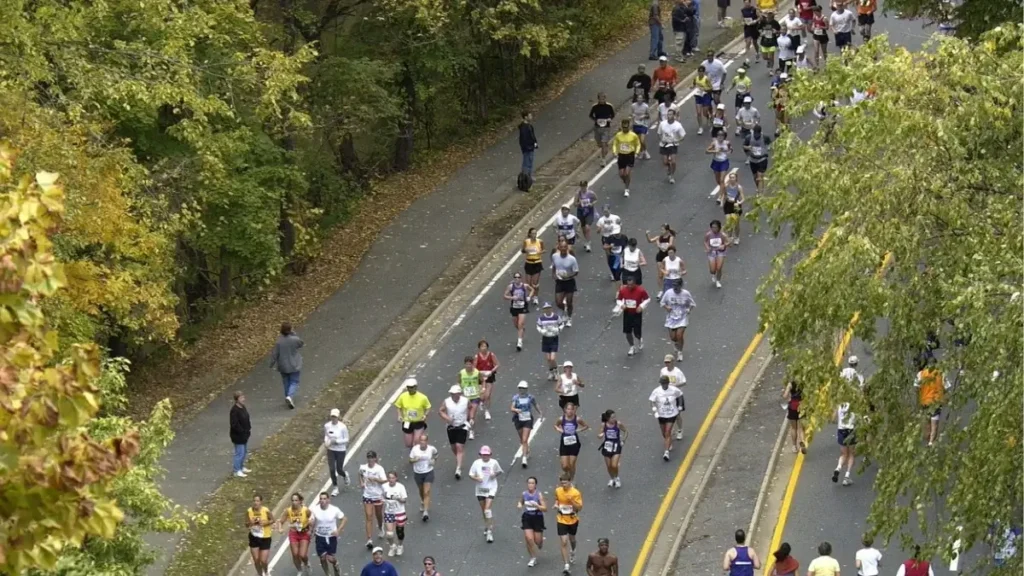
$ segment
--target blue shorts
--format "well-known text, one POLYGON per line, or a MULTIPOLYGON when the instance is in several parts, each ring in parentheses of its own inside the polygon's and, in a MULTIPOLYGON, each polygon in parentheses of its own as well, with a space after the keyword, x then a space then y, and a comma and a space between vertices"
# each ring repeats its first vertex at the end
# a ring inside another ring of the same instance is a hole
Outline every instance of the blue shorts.
POLYGON ((576 215, 583 225, 592 225, 594 221, 594 209, 592 206, 586 207, 577 207, 576 215))
POLYGON ((855 430, 851 429, 837 429, 837 441, 840 446, 854 446, 856 443, 855 430))
POLYGON ((554 353, 558 352, 558 347, 559 343, 557 337, 542 337, 541 348, 542 348, 542 352, 546 354, 550 353, 554 353))
POLYGON ((648 132, 648 127, 642 125, 634 124, 632 127, 633 132, 639 135, 646 135, 648 132))
POLYGON ((317 557, 330 556, 336 556, 337 552, 337 547, 338 541, 337 537, 331 537, 315 536, 315 550, 317 557))
POLYGON ((695 96, 695 101, 697 105, 701 106, 710 107, 713 102, 713 98, 712 93, 708 92, 701 96, 695 96))
POLYGON ((728 172, 730 168, 729 160, 728 159, 721 161, 713 160, 711 164, 711 169, 715 172, 728 172))

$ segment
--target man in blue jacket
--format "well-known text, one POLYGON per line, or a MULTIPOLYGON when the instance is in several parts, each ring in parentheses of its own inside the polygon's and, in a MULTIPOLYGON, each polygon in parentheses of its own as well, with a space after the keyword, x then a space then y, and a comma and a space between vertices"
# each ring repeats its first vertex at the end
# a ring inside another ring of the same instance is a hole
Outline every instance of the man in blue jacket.
POLYGON ((532 114, 528 111, 522 112, 522 121, 519 126, 519 142, 523 157, 521 172, 532 177, 534 154, 539 145, 534 130, 532 123, 532 114))
POLYGON ((399 576, 397 571, 393 565, 384 560, 384 549, 378 546, 373 548, 372 553, 372 561, 364 566, 359 576, 399 576))

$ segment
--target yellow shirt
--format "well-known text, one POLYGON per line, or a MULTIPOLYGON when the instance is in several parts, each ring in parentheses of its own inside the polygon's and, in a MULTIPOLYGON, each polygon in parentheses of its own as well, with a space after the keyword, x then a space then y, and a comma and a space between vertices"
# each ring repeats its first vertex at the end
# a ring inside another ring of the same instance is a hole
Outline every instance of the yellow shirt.
POLYGON ((459 382, 463 392, 463 396, 469 400, 479 399, 480 393, 479 387, 480 371, 474 368, 472 372, 468 372, 464 369, 460 370, 459 375, 459 382))
POLYGON ((403 421, 408 422, 421 422, 425 419, 427 411, 431 408, 431 403, 425 394, 418 392, 414 395, 410 394, 408 391, 404 391, 394 403, 401 413, 403 421))
POLYGON ((566 489, 559 486, 555 488, 556 521, 561 524, 571 525, 579 523, 578 511, 582 509, 583 505, 582 495, 579 490, 574 487, 566 489))
POLYGON ((757 0, 757 6, 760 11, 769 11, 769 10, 774 12, 777 6, 777 0, 757 0))
POLYGON ((620 131, 615 134, 612 143, 612 149, 618 154, 634 154, 638 152, 640 148, 640 140, 637 134, 631 131, 624 133, 620 131))
POLYGON ((250 523, 250 534, 255 537, 260 538, 269 538, 272 534, 270 523, 269 509, 266 507, 262 507, 258 510, 254 510, 251 506, 247 511, 247 515, 250 523), (258 517, 261 522, 254 526, 253 523, 258 517))
POLYGON ((523 250, 525 250, 525 261, 529 263, 538 263, 542 262, 543 248, 543 242, 539 239, 532 241, 525 239, 523 245, 523 250))
POLYGON ((712 83, 710 77, 705 75, 703 78, 699 77, 695 77, 694 82, 694 86, 706 93, 712 91, 712 83))
POLYGON ((304 532, 308 529, 309 525, 310 512, 307 507, 303 506, 296 512, 290 505, 287 510, 288 523, 291 529, 300 532, 304 532))

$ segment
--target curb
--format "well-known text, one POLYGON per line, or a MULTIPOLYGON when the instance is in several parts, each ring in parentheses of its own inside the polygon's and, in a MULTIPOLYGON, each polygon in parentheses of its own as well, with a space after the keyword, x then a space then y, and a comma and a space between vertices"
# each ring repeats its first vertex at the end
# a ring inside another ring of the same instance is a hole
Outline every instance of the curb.
POLYGON ((781 452, 781 447, 785 438, 788 426, 788 421, 784 419, 778 435, 761 484, 754 506, 754 511, 748 531, 748 539, 753 540, 760 518, 765 499, 778 461, 778 457, 781 452))

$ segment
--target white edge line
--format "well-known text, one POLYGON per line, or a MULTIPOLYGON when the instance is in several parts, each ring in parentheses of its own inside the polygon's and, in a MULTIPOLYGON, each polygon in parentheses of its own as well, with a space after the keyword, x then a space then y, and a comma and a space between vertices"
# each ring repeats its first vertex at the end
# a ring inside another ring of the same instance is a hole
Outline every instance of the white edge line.
MULTIPOLYGON (((959 567, 961 540, 959 537, 953 544, 953 557, 950 562, 949 569, 952 572, 957 572, 959 567)), ((958 532, 962 530, 962 526, 957 526, 958 532)))
MULTIPOLYGON (((536 420, 534 427, 532 429, 527 441, 528 446, 533 440, 542 426, 545 418, 541 417, 536 420)), ((522 445, 517 450, 510 464, 510 468, 514 467, 515 463, 522 455, 522 445)))

